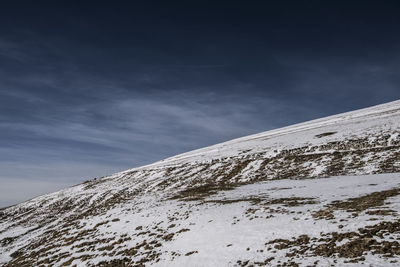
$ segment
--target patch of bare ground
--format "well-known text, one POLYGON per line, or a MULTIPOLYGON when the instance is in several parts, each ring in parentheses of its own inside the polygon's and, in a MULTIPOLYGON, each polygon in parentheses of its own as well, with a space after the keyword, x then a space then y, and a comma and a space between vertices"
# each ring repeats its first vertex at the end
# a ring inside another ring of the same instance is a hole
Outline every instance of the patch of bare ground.
POLYGON ((265 198, 267 197, 248 196, 250 197, 246 197, 231 199, 220 199, 204 200, 203 203, 211 203, 226 204, 230 204, 240 202, 249 202, 253 205, 258 205, 258 204, 263 206, 276 205, 280 205, 286 207, 293 207, 314 204, 318 203, 314 198, 292 197, 284 198, 270 199, 265 198))
POLYGON ((264 266, 268 266, 285 267, 299 267, 300 265, 294 261, 290 261, 284 262, 278 261, 278 263, 274 265, 271 265, 271 261, 272 261, 276 258, 274 257, 269 257, 262 261, 256 261, 254 262, 250 260, 239 260, 235 263, 239 266, 244 267, 264 266))
POLYGON ((187 252, 185 255, 185 256, 189 256, 193 254, 198 253, 198 251, 189 251, 191 252, 187 252))
MULTIPOLYGON (((102 261, 98 264, 96 265, 99 267, 122 267, 133 266, 132 260, 127 257, 125 257, 121 259, 116 259, 108 261, 102 261)), ((145 266, 142 262, 142 264, 136 266, 140 267, 144 267, 145 266)), ((87 265, 90 266, 94 266, 92 265, 87 265)))
MULTIPOLYGON (((297 212, 289 208, 294 207, 306 205, 310 205, 318 203, 314 198, 291 197, 289 198, 281 198, 269 200, 261 199, 255 199, 258 201, 251 200, 252 206, 245 211, 244 214, 245 217, 250 220, 262 218, 268 219, 276 216, 273 214, 288 214, 292 213, 293 214, 297 212)), ((233 223, 234 225, 239 221, 236 219, 233 223)))
POLYGON ((311 238, 305 234, 291 240, 285 239, 276 239, 266 243, 267 250, 286 250, 286 256, 292 261, 297 255, 312 256, 319 256, 333 258, 347 258, 346 262, 359 262, 365 260, 365 255, 369 253, 382 255, 388 258, 394 257, 400 255, 400 243, 397 241, 400 237, 400 220, 396 221, 385 221, 374 225, 361 228, 356 232, 347 232, 343 233, 333 232, 325 234, 321 234, 321 238, 311 238), (394 241, 381 240, 386 237, 390 237, 394 241))
POLYGON ((290 197, 288 198, 280 198, 271 200, 266 203, 266 204, 273 205, 278 204, 282 205, 286 207, 293 207, 307 205, 315 204, 319 203, 313 198, 295 197, 290 197))
MULTIPOLYGON (((21 266, 40 266, 44 264, 63 266, 69 266, 76 260, 83 262, 88 266, 92 266, 87 261, 98 255, 110 257, 111 261, 104 261, 95 266, 144 266, 151 262, 158 262, 162 253, 160 249, 164 243, 173 240, 176 236, 191 230, 186 228, 179 229, 176 224, 174 227, 161 228, 159 223, 152 227, 148 226, 144 228, 143 226, 137 227, 133 233, 129 234, 125 234, 118 237, 100 238, 96 233, 97 228, 105 226, 111 221, 104 221, 97 224, 88 230, 84 230, 71 234, 70 230, 77 228, 72 224, 62 227, 63 230, 55 231, 47 231, 42 238, 38 239, 27 246, 18 250, 10 255, 13 259, 2 267, 21 266), (126 242, 132 240, 139 240, 133 247, 126 242), (68 248, 68 252, 61 252, 61 247, 68 248)), ((12 242, 13 240, 6 239, 4 242, 12 242)))
POLYGON ((227 184, 221 183, 223 184, 206 184, 198 186, 192 187, 190 187, 179 192, 169 199, 174 200, 178 200, 189 201, 202 200, 205 198, 218 193, 218 192, 223 191, 232 190, 238 186, 238 184, 235 185, 231 184, 227 184))
POLYGON ((356 217, 362 212, 366 211, 366 214, 371 215, 396 215, 395 211, 391 210, 384 209, 376 210, 368 210, 373 208, 382 207, 387 199, 396 196, 400 194, 400 188, 395 188, 387 190, 372 193, 358 197, 340 201, 334 201, 326 206, 326 208, 317 211, 312 214, 315 219, 325 219, 329 220, 334 219, 334 210, 343 210, 352 213, 352 217, 356 217))
POLYGON ((320 134, 314 136, 317 138, 320 138, 336 134, 338 132, 327 132, 323 133, 320 134))
POLYGON ((201 203, 215 203, 224 205, 225 204, 231 204, 241 202, 249 202, 254 205, 255 205, 263 201, 264 199, 257 197, 249 196, 251 197, 247 197, 232 199, 221 199, 205 200, 201 203))

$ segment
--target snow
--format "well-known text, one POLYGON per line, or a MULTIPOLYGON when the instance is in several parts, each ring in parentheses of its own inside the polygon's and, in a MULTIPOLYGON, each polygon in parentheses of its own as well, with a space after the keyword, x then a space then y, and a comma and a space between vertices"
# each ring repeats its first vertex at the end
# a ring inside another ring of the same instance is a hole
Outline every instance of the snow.
MULTIPOLYGON (((177 212, 184 210, 191 211, 188 219, 174 221, 177 229, 186 228, 191 230, 181 234, 163 245, 163 258, 154 266, 191 266, 195 261, 197 266, 232 266, 237 260, 244 259, 261 260, 274 255, 275 259, 271 264, 277 264, 277 261, 286 259, 284 253, 256 252, 266 247, 265 243, 277 238, 288 239, 304 234, 314 237, 319 236, 321 232, 335 232, 355 231, 361 227, 378 223, 367 219, 373 216, 363 214, 356 218, 349 219, 346 212, 336 212, 337 221, 341 218, 347 218, 346 226, 340 230, 337 224, 324 220, 317 220, 312 217, 312 213, 322 208, 333 201, 343 200, 393 188, 399 187, 400 179, 400 174, 380 174, 361 176, 345 176, 315 179, 297 180, 280 180, 263 182, 241 186, 233 190, 223 192, 205 199, 206 204, 200 205, 196 203, 183 204, 179 201, 175 200, 160 202, 157 196, 149 197, 109 210, 105 214, 81 220, 80 224, 85 226, 78 231, 90 230, 97 224, 119 218, 116 222, 103 224, 97 228, 97 236, 104 238, 115 238, 116 236, 129 235, 139 226, 152 226, 159 223, 166 228, 168 227, 168 217, 177 212), (294 197, 303 198, 312 198, 316 200, 315 204, 286 207, 287 212, 274 214, 273 218, 266 218, 271 214, 270 209, 283 206, 279 204, 259 207, 255 214, 257 217, 251 220, 245 216, 247 210, 256 206, 247 201, 236 202, 229 204, 220 204, 212 201, 223 200, 234 200, 247 198, 255 196, 269 200, 294 197), (172 259, 169 255, 173 252, 177 252, 183 255, 172 259), (190 256, 182 256, 191 251, 198 251, 190 256), (130 212, 133 207, 137 212, 130 212)), ((400 197, 393 197, 387 207, 400 212, 400 197)), ((125 244, 128 248, 145 239, 145 236, 133 239, 125 244)), ((297 262, 305 264, 314 261, 319 257, 305 257, 297 262)), ((2 236, 21 233, 21 227, 16 227, 10 232, 3 233, 2 236)), ((95 264, 112 257, 100 256, 89 262, 95 264)), ((370 263, 382 264, 386 261, 372 257, 370 263)), ((2 251, 2 262, 9 260, 7 251, 2 251)), ((86 266, 86 264, 75 259, 74 263, 80 266, 86 266)), ((74 251, 72 246, 61 249, 69 252, 74 251)), ((73 244, 75 246, 87 240, 73 244)), ((76 252, 75 256, 82 255, 76 252)))
MULTIPOLYGON (((397 214, 376 215, 366 213, 372 209, 361 210, 357 216, 345 209, 332 209, 333 219, 319 218, 314 215, 334 203, 378 192, 399 188, 400 173, 387 173, 393 169, 400 168, 399 150, 400 140, 400 100, 386 104, 320 119, 241 138, 179 155, 145 166, 128 170, 39 197, 1 211, 0 232, 0 265, 12 260, 11 254, 23 248, 29 251, 44 251, 35 260, 36 265, 41 261, 44 266, 60 266, 65 263, 88 266, 126 257, 125 251, 136 247, 133 260, 154 258, 145 265, 166 266, 236 266, 239 261, 252 263, 274 257, 268 264, 272 266, 288 261, 287 249, 277 250, 265 244, 279 238, 291 240, 302 235, 321 238, 321 233, 347 233, 369 225, 398 220, 397 214), (220 188, 192 200, 182 197, 176 197, 186 189, 204 185, 214 185, 228 178, 232 188, 220 188), (346 167, 341 171, 347 174, 327 178, 329 169, 341 164, 346 167), (300 162, 292 161, 284 155, 299 155, 306 159, 300 162), (279 175, 288 171, 292 173, 289 179, 282 179, 279 175), (139 245, 143 242, 153 242, 151 246, 139 245), (338 151, 342 152, 339 159, 333 155, 338 151), (43 261, 56 259, 48 265, 43 261), (62 253, 69 255, 63 258, 62 253)), ((301 265, 313 264, 317 259, 319 266, 350 265, 343 257, 324 257, 316 255, 299 255, 294 261, 301 265)), ((391 266, 393 260, 400 260, 397 254, 388 259, 382 256, 367 253, 364 260, 356 265, 391 266)), ((376 209, 400 211, 400 195, 393 195, 376 209)), ((390 233, 384 240, 400 240, 398 234, 390 233)))

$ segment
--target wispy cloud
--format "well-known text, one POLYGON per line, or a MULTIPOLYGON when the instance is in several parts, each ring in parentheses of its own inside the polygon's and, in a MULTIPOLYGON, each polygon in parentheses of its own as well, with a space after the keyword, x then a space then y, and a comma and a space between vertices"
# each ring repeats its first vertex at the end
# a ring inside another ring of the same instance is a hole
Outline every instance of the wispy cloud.
MULTIPOLYGON (((129 98, 111 99, 105 103, 90 103, 86 105, 78 105, 73 108, 57 108, 38 115, 37 120, 20 122, 14 121, 0 122, 1 138, 8 141, 0 149, 0 166, 2 170, 0 181, 10 187, 20 190, 19 200, 26 199, 29 194, 25 190, 35 183, 42 184, 46 190, 51 188, 55 189, 62 185, 69 184, 93 177, 101 176, 112 172, 152 162, 179 153, 274 127, 274 121, 265 121, 269 116, 259 116, 257 105, 264 104, 270 106, 270 118, 285 107, 276 102, 257 99, 248 99, 251 103, 232 98, 227 101, 224 96, 189 94, 182 97, 180 93, 168 92, 168 97, 163 93, 155 97, 138 96, 129 98), (209 97, 213 98, 214 104, 208 104, 209 97), (9 181, 13 179, 17 181, 14 185, 9 181), (27 185, 21 186, 23 180, 27 185)), ((11 203, 11 196, 3 195, 0 206, 11 203)), ((40 193, 40 187, 34 187, 31 195, 40 193)))
POLYGON ((0 57, 2 57, 15 60, 22 62, 24 62, 27 58, 27 57, 26 53, 22 52, 20 49, 20 45, 17 44, 13 42, 5 40, 0 38, 0 57))

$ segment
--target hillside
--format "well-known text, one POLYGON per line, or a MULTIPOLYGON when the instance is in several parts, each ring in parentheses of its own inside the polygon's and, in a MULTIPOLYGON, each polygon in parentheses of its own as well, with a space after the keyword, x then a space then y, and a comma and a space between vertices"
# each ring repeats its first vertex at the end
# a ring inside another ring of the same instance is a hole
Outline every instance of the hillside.
POLYGON ((155 163, 86 182, 54 193, 45 195, 0 211, 0 265, 5 266, 273 266, 308 266, 355 265, 392 266, 400 263, 400 153, 400 100, 394 102, 298 124, 237 139, 172 157, 155 163))

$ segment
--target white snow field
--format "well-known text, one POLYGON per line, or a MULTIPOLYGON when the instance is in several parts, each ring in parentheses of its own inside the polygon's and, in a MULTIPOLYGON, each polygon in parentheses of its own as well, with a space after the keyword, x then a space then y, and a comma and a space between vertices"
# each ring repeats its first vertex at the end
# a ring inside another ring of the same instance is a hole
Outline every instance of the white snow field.
POLYGON ((89 181, 54 193, 45 195, 0 211, 0 266, 392 266, 400 266, 400 100, 385 104, 307 122, 230 141, 179 155, 145 166, 89 181))

